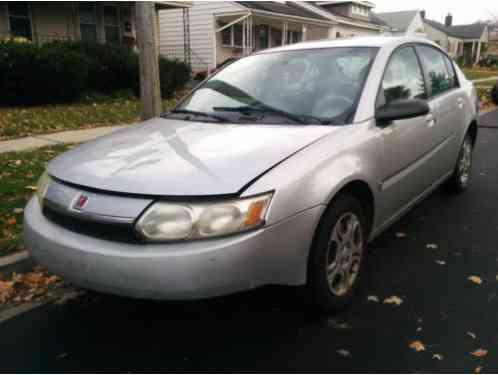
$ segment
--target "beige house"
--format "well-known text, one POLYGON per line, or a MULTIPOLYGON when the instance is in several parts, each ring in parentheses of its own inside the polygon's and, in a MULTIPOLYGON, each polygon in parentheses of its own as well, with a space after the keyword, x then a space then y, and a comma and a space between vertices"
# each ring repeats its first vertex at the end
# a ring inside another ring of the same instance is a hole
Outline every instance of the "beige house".
MULTIPOLYGON (((39 43, 57 40, 65 41, 70 40, 80 40, 92 42, 121 44, 131 46, 135 44, 136 33, 135 28, 135 11, 134 2, 38 2, 25 1, 21 2, 0 2, 0 39, 11 37, 23 37, 34 42, 39 43)), ((190 6, 190 1, 155 1, 156 10, 175 8, 182 8, 190 6)))
POLYGON ((444 24, 428 19, 424 18, 426 34, 428 38, 441 46, 454 58, 463 58, 465 64, 477 64, 484 54, 485 46, 488 46, 489 38, 488 25, 481 23, 477 23, 465 25, 453 25, 453 19, 451 15, 447 15, 444 24))

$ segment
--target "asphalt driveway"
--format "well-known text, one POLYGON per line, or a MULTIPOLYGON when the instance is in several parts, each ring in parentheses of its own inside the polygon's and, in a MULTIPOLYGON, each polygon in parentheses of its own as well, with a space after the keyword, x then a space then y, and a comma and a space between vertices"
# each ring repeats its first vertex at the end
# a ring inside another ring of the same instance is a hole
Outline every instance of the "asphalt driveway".
MULTIPOLYGON (((185 303, 170 303, 139 301, 91 293, 63 306, 45 305, 0 323, 0 369, 14 371, 84 371, 107 370, 132 371, 255 371, 262 370, 350 372, 474 372, 478 367, 484 373, 498 371, 498 128, 480 128, 475 158, 472 186, 464 195, 450 195, 440 188, 392 228, 371 244, 365 284, 355 304, 339 316, 319 316, 307 310, 299 300, 299 291, 291 288, 273 287, 213 300, 185 303), (381 303, 392 295, 403 300, 399 306, 381 303), (426 348, 418 353, 408 346, 418 339, 426 348), (480 348, 487 350, 487 356, 476 357, 469 354, 480 348), (469 280, 471 276, 478 276, 483 283, 477 284, 469 280)), ((498 111, 485 120, 498 126, 498 111)))

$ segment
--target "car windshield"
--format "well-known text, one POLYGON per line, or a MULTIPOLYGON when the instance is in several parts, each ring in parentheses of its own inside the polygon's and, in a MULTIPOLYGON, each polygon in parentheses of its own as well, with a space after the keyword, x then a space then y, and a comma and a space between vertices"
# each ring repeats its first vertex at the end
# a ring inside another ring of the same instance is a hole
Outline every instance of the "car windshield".
POLYGON ((255 122, 269 124, 279 123, 308 124, 344 124, 349 122, 356 108, 357 102, 377 48, 334 48, 263 53, 250 56, 234 62, 206 81, 167 116, 177 115, 183 118, 218 122, 245 123, 255 122))

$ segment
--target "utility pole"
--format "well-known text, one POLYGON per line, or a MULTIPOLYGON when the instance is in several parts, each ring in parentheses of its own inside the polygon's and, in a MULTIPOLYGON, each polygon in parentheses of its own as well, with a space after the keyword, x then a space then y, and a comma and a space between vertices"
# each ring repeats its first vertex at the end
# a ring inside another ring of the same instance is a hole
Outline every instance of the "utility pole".
POLYGON ((136 10, 136 21, 137 43, 139 51, 140 90, 140 94, 142 105, 142 119, 145 120, 158 116, 161 112, 161 101, 158 58, 158 50, 156 37, 157 33, 157 26, 155 18, 155 6, 153 2, 145 2, 137 1, 135 6, 136 10))

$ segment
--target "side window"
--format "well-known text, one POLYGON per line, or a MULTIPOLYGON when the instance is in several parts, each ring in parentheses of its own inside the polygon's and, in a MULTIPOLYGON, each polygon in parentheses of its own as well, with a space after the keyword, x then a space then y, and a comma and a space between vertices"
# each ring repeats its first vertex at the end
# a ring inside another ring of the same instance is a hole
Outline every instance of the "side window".
POLYGON ((430 89, 430 95, 435 96, 445 92, 453 88, 454 80, 451 80, 446 63, 444 54, 434 48, 426 46, 417 46, 417 51, 419 52, 423 65, 428 77, 430 89))
POLYGON ((388 104, 393 101, 403 99, 425 99, 427 98, 423 74, 417 57, 412 47, 406 47, 395 52, 391 58, 385 73, 382 84, 385 100, 384 104, 388 104))
POLYGON ((449 76, 450 82, 450 87, 452 88, 459 87, 458 79, 457 79, 454 66, 453 63, 453 61, 445 55, 444 57, 446 64, 449 76))

